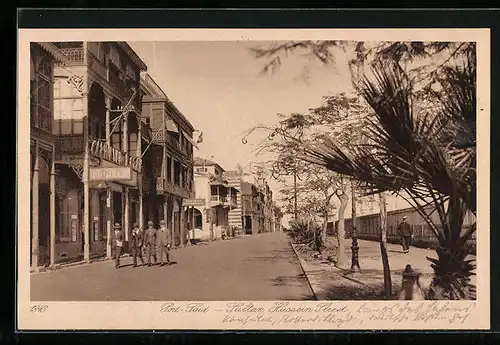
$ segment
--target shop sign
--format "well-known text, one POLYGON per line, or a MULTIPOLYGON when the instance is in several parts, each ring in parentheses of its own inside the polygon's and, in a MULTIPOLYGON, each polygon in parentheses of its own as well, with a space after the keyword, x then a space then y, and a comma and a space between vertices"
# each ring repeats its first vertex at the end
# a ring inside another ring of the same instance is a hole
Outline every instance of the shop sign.
POLYGON ((183 206, 187 207, 190 206, 205 206, 206 202, 205 203, 205 199, 187 199, 183 201, 183 206))
POLYGON ((90 167, 89 172, 89 177, 90 181, 106 181, 113 180, 117 181, 132 180, 132 171, 131 167, 90 167))

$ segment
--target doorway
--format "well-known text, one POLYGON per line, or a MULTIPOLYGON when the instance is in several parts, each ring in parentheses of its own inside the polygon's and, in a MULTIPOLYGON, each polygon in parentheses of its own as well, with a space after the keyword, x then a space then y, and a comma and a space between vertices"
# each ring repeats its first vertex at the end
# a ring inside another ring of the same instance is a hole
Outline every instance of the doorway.
POLYGON ((123 228, 123 220, 122 203, 123 205, 122 198, 122 193, 120 192, 113 192, 113 218, 115 223, 119 223, 123 228))

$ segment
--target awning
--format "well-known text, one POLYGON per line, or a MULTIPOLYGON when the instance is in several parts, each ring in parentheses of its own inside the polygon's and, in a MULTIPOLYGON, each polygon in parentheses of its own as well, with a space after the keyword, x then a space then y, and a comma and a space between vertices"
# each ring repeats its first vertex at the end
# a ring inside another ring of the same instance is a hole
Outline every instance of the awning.
POLYGON ((179 130, 177 124, 171 119, 167 119, 166 124, 166 128, 167 130, 173 132, 177 132, 178 134, 179 130))
POLYGON ((48 42, 37 42, 38 45, 53 56, 53 58, 57 60, 59 62, 64 63, 67 61, 67 57, 53 44, 48 42))
POLYGON ((198 147, 196 142, 194 141, 192 137, 188 135, 185 131, 182 131, 183 134, 186 139, 197 149, 199 149, 199 147, 198 147))

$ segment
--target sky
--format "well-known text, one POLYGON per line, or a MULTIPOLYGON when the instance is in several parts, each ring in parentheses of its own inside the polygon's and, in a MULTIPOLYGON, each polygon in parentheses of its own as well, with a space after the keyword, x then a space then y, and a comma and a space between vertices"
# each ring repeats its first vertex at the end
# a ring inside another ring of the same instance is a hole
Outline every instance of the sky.
MULTIPOLYGON (((265 132, 257 132, 247 138, 247 144, 241 143, 246 131, 257 125, 271 125, 278 121, 277 113, 288 114, 295 112, 305 112, 314 107, 321 105, 323 96, 335 93, 353 91, 348 64, 349 56, 339 51, 334 53, 334 65, 324 65, 318 61, 302 55, 289 55, 282 58, 282 66, 275 74, 260 75, 266 60, 256 59, 249 48, 264 46, 274 42, 240 41, 186 41, 150 42, 128 42, 146 64, 150 75, 198 131, 203 132, 203 142, 195 152, 195 156, 211 159, 217 162, 226 170, 236 169, 239 163, 247 172, 251 167, 251 162, 268 161, 270 156, 255 155, 255 151, 261 141, 265 136, 265 132)), ((408 207, 408 204, 399 198, 388 197, 388 210, 408 207)), ((280 186, 275 180, 267 179, 277 201, 278 199, 280 186)), ((359 210, 361 214, 377 212, 372 203, 367 203, 359 210)), ((350 202, 346 214, 351 214, 350 202)), ((289 217, 285 217, 284 224, 288 223, 289 217)))
MULTIPOLYGON (((238 164, 248 170, 251 161, 266 160, 266 157, 255 156, 255 150, 263 137, 263 131, 249 136, 246 145, 242 143, 243 134, 253 127, 262 124, 270 125, 277 122, 277 113, 288 114, 294 112, 301 112, 320 105, 324 96, 332 93, 352 90, 346 55, 341 52, 335 53, 335 65, 323 65, 318 61, 307 57, 294 55, 283 58, 281 68, 272 75, 259 75, 266 61, 256 59, 248 48, 272 43, 251 41, 205 42, 128 42, 147 65, 149 74, 190 121, 196 129, 203 132, 203 142, 195 154, 201 157, 215 160, 226 170, 234 170, 238 164)), ((276 193, 278 188, 274 181, 269 181, 271 187, 276 193)))

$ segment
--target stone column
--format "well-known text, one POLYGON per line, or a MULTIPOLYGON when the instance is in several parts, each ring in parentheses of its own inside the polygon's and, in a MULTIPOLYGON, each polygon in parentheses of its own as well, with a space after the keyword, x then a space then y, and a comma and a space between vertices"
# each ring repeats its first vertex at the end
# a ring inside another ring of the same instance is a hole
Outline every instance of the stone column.
MULTIPOLYGON (((107 218, 106 225, 107 242, 106 243, 106 256, 109 260, 112 256, 111 250, 111 246, 109 242, 111 235, 111 231, 113 223, 113 217, 112 194, 112 189, 108 186, 106 193, 107 218)), ((111 136, 110 119, 111 101, 111 97, 106 96, 106 109, 105 128, 106 134, 105 132, 106 144, 111 147, 111 136)), ((107 69, 107 74, 109 74, 109 69, 107 69)))
POLYGON ((184 216, 185 208, 186 207, 182 206, 180 208, 180 231, 180 245, 181 247, 184 246, 185 242, 185 230, 186 226, 185 221, 186 218, 184 216))
POLYGON ((193 205, 191 208, 191 226, 192 234, 189 239, 190 239, 189 243, 191 243, 191 239, 194 239, 195 233, 195 208, 193 205))
POLYGON ((129 215, 130 207, 129 192, 129 188, 125 186, 123 190, 124 194, 124 223, 125 223, 123 227, 125 232, 125 239, 124 237, 125 242, 129 242, 129 215))
POLYGON ((170 156, 171 165, 170 168, 170 176, 169 181, 171 181, 172 185, 175 185, 175 178, 174 171, 175 173, 174 167, 175 161, 173 157, 174 156, 170 156))
POLYGON ((106 225, 107 237, 106 257, 109 259, 111 258, 111 246, 109 242, 111 235, 114 214, 113 216, 112 190, 108 187, 107 191, 106 200, 106 204, 108 212, 106 225))
MULTIPOLYGON (((169 227, 168 216, 168 201, 166 197, 165 196, 164 207, 164 216, 165 226, 169 227)), ((173 228, 172 227, 170 223, 170 230, 168 233, 170 238, 169 239, 171 242, 173 238, 172 235, 173 228)))
POLYGON ((142 177, 143 175, 142 168, 143 170, 142 159, 142 130, 141 125, 142 125, 140 117, 137 117, 138 126, 137 143, 137 151, 136 156, 140 158, 141 158, 141 170, 139 174, 138 172, 138 180, 139 214, 139 225, 140 229, 142 229, 144 224, 143 215, 143 184, 142 186, 143 181, 142 177))
POLYGON ((36 271, 38 268, 39 244, 39 145, 37 140, 35 147, 35 159, 33 172, 32 185, 32 253, 31 251, 32 259, 32 266, 36 271))
MULTIPOLYGON (((124 240, 128 243, 129 239, 129 188, 124 186, 124 198, 125 196, 124 205, 124 222, 123 227, 125 234, 124 240)), ((128 112, 125 112, 123 118, 123 136, 122 140, 123 144, 123 150, 125 153, 125 158, 126 164, 128 164, 129 152, 129 147, 128 118, 128 112)))
POLYGON ((55 259, 56 233, 55 224, 56 220, 55 211, 55 173, 56 175, 55 166, 55 147, 52 147, 52 160, 50 176, 50 267, 54 267, 55 263, 55 259))
MULTIPOLYGON (((84 154, 83 173, 84 197, 84 217, 83 221, 84 231, 84 262, 90 262, 90 219, 90 199, 89 176, 89 136, 88 99, 88 95, 86 90, 83 95, 83 99, 84 133, 84 154)), ((86 42, 84 42, 84 51, 87 52, 86 42)), ((83 57, 86 59, 86 52, 83 57)))

